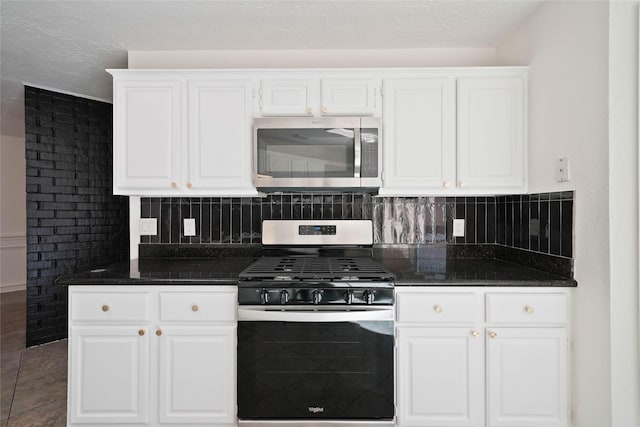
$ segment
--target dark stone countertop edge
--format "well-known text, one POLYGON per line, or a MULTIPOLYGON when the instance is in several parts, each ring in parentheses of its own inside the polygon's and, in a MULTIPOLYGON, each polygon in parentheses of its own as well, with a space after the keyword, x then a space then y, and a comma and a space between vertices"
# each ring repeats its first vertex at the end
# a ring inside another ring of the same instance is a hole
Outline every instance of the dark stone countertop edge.
POLYGON ((545 288, 560 287, 577 287, 577 281, 570 279, 562 279, 550 281, 546 280, 541 281, 537 280, 521 280, 523 281, 511 280, 506 281, 500 280, 476 280, 472 279, 466 280, 435 280, 407 281, 395 281, 395 287, 486 287, 524 287, 528 288, 535 287, 545 288))
POLYGON ((98 278, 94 279, 86 278, 62 277, 57 279, 55 284, 60 286, 105 285, 130 286, 170 285, 173 286, 197 286, 201 285, 212 286, 237 286, 238 279, 213 279, 209 278, 205 279, 192 278, 188 279, 169 278, 165 279, 159 278, 98 278))
MULTIPOLYGON (((496 273, 496 277, 484 278, 445 277, 444 273, 428 273, 424 277, 422 272, 416 276, 396 271, 391 265, 386 266, 396 273, 395 285, 399 287, 433 287, 438 286, 465 287, 577 287, 577 280, 553 275, 524 266, 518 266, 508 262, 494 260, 512 271, 500 278, 500 273, 496 273), (513 270, 515 266, 517 274, 513 278, 513 270), (433 274, 437 276, 429 277, 433 274)), ((98 274, 93 275, 91 271, 59 277, 56 281, 57 285, 65 286, 82 285, 111 285, 130 286, 165 285, 186 286, 191 285, 224 286, 236 286, 238 273, 256 259, 253 257, 233 259, 235 263, 225 263, 229 269, 218 277, 200 273, 200 277, 175 277, 165 276, 129 277, 129 262, 107 266, 98 274)), ((188 259, 172 259, 167 265, 173 264, 179 266, 188 263, 188 259)), ((394 259, 386 259, 384 264, 393 264, 394 259)), ((224 261, 218 258, 216 264, 224 261)), ((398 258, 397 260, 406 261, 406 259, 398 258)), ((171 266, 166 268, 171 271, 171 266)))

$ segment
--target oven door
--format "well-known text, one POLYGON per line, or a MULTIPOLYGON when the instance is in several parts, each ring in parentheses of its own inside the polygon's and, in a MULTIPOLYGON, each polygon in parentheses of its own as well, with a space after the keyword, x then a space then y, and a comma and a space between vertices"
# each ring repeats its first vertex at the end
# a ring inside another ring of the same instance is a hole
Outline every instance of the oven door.
POLYGON ((260 424, 252 421, 259 420, 284 423, 295 420, 307 420, 318 426, 323 419, 335 426, 337 421, 345 421, 345 425, 393 425, 394 411, 394 368, 393 307, 349 307, 349 311, 328 307, 283 307, 239 306, 238 340, 238 416, 245 425, 260 424))

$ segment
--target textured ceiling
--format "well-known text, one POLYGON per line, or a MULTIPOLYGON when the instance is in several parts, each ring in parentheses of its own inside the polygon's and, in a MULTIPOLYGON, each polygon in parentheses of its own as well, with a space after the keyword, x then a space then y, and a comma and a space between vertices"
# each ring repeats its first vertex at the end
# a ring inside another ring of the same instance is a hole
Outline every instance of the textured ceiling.
POLYGON ((246 0, 224 1, 213 0, 141 1, 55 1, 2 0, 0 4, 1 23, 0 56, 2 127, 3 134, 20 134, 9 126, 23 109, 22 82, 101 99, 111 99, 111 77, 104 72, 104 68, 127 68, 127 51, 135 50, 350 49, 378 49, 452 47, 494 47, 513 32, 543 1, 517 0, 423 0, 419 1, 397 0, 246 0))

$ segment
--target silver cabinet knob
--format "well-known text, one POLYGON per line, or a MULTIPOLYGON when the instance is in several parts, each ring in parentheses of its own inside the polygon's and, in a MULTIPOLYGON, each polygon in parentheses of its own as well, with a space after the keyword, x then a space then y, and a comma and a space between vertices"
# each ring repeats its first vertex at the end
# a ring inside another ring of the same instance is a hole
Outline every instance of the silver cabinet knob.
POLYGON ((497 333, 492 331, 488 333, 490 334, 489 335, 491 339, 493 339, 497 338, 497 333))
POLYGON ((480 334, 477 330, 473 330, 471 333, 472 337, 477 338, 480 334))
POLYGON ((532 306, 527 305, 524 307, 524 311, 528 314, 533 314, 535 310, 534 309, 532 306))
POLYGON ((443 310, 442 306, 441 306, 437 304, 433 306, 433 310, 437 313, 439 314, 443 312, 443 310))

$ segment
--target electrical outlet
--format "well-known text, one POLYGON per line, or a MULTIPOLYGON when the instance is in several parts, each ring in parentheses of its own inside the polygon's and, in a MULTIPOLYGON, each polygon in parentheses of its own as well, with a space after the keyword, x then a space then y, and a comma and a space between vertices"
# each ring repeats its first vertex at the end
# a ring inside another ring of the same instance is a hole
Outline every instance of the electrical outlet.
POLYGON ((157 235, 157 218, 141 218, 139 223, 140 233, 141 236, 153 236, 157 235))
POLYGON ((453 236, 456 237, 464 237, 465 233, 465 220, 463 219, 454 219, 453 222, 453 236))
POLYGON ((193 218, 186 218, 188 219, 184 219, 184 236, 195 236, 196 234, 195 223, 195 219, 193 218))
POLYGON ((569 167, 569 161, 568 157, 564 157, 557 160, 556 177, 557 182, 565 182, 570 180, 569 167))

